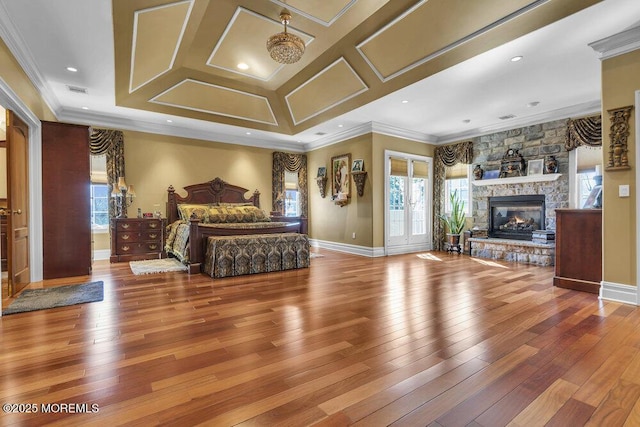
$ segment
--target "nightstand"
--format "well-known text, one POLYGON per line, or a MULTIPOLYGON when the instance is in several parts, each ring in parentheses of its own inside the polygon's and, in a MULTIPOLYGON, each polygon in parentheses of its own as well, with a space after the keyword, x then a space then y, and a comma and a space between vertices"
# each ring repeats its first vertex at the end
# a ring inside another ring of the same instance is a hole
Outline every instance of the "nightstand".
POLYGON ((167 257, 164 248, 166 219, 150 218, 112 218, 110 223, 111 233, 111 253, 110 262, 116 262, 161 258, 167 257))

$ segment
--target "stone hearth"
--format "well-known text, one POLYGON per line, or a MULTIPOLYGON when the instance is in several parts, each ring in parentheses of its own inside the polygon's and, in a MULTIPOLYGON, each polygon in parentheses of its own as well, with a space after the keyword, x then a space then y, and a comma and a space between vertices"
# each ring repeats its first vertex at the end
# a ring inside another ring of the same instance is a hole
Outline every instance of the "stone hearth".
POLYGON ((471 245, 471 256, 475 257, 514 262, 532 264, 543 266, 553 266, 555 258, 555 243, 545 244, 535 243, 528 241, 503 239, 483 238, 470 238, 469 241, 471 245))

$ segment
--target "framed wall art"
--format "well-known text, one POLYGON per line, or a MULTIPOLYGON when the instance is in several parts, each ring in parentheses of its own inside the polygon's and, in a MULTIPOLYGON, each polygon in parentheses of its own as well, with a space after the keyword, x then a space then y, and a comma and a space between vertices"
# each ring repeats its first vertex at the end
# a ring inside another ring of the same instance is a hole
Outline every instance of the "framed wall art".
POLYGON ((542 175, 543 173, 544 161, 543 159, 537 159, 535 160, 529 160, 528 163, 527 170, 527 174, 528 176, 537 175, 542 175))
POLYGON ((350 178, 351 154, 344 154, 342 155, 332 157, 331 162, 331 166, 332 198, 343 198, 350 197, 350 178))

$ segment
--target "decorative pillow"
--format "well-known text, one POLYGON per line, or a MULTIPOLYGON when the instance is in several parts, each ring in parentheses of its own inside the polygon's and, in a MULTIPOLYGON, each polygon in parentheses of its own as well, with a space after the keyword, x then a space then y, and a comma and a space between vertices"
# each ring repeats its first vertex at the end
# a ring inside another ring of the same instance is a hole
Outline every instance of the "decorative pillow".
POLYGON ((241 207, 225 207, 220 206, 216 207, 210 207, 208 211, 209 223, 234 223, 253 222, 253 215, 247 215, 243 212, 241 207))
POLYGON ((270 220, 263 211, 252 205, 244 206, 224 207, 220 206, 214 207, 210 207, 208 213, 208 221, 211 223, 248 223, 269 221, 270 220))
POLYGON ((187 222, 191 219, 192 215, 196 218, 203 222, 208 222, 208 216, 207 218, 208 210, 208 206, 200 204, 178 204, 178 210, 180 219, 187 222))
POLYGON ((245 206, 254 206, 253 203, 249 202, 232 203, 224 202, 217 202, 219 203, 210 204, 210 206, 232 207, 245 206))

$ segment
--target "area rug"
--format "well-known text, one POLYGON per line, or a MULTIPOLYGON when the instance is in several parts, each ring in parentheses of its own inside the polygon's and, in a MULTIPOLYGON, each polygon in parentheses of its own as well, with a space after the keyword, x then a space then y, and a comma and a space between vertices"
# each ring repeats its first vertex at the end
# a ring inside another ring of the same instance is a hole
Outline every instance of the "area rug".
POLYGON ((188 267, 175 258, 167 258, 163 259, 158 259, 139 261, 131 261, 129 264, 134 275, 139 275, 168 272, 181 271, 187 271, 188 267))
POLYGON ((83 284, 59 286, 39 289, 26 289, 1 313, 4 315, 33 311, 79 304, 91 302, 102 301, 104 297, 103 284, 102 280, 83 284))

